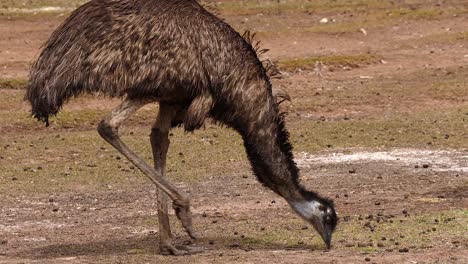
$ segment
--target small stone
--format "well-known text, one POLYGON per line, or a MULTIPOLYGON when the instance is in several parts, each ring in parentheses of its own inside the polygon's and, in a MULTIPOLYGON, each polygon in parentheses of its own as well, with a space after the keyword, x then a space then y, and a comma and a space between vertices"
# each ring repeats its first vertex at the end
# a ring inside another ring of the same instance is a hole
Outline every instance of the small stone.
POLYGON ((209 240, 209 244, 212 245, 214 244, 214 241, 213 240, 209 240))
POLYGON ((16 177, 12 177, 12 181, 17 181, 19 179, 16 177))
POLYGON ((384 247, 384 244, 382 243, 377 243, 377 246, 380 247, 384 247))
POLYGON ((356 170, 355 169, 351 169, 350 168, 349 173, 352 174, 356 173, 356 170))
POLYGON ((52 211, 54 212, 58 212, 59 210, 59 208, 53 208, 52 211))
POLYGON ((378 202, 375 202, 375 205, 380 205, 382 203, 378 202))
POLYGON ((434 226, 432 229, 433 233, 434 232, 437 230, 434 226))
POLYGON ((409 214, 408 213, 406 209, 401 212, 405 215, 409 214))
POLYGON ((428 168, 431 166, 428 164, 423 164, 422 167, 424 168, 428 168))
POLYGON ((306 226, 303 226, 302 225, 301 230, 306 230, 310 227, 306 226))
POLYGON ((214 224, 218 222, 217 220, 213 220, 212 223, 214 224))
POLYGON ((398 250, 400 253, 404 253, 409 252, 409 249, 407 248, 402 248, 398 250))
POLYGON ((207 217, 207 216, 206 212, 203 212, 202 215, 202 217, 207 217))
POLYGON ((369 262, 371 260, 368 256, 367 258, 366 256, 365 261, 369 262))

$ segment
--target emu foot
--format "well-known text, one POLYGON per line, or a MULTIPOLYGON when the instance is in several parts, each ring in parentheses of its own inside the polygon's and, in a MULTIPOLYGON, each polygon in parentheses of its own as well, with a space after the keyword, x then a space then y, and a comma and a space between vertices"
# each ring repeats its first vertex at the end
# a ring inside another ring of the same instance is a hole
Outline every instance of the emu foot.
POLYGON ((186 202, 174 201, 173 206, 173 207, 178 218, 180 220, 183 227, 188 234, 192 239, 197 239, 198 237, 195 233, 193 229, 192 220, 192 216, 188 200, 186 202))
POLYGON ((170 241, 166 241, 168 242, 161 242, 160 247, 160 254, 163 255, 172 255, 176 256, 189 255, 200 253, 204 251, 204 248, 200 246, 180 245, 175 245, 170 241))

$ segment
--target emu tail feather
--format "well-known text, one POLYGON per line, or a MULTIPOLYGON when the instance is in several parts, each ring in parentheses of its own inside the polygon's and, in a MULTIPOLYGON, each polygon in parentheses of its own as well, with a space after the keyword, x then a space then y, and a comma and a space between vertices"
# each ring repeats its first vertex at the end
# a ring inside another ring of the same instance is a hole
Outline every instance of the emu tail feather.
POLYGON ((57 114, 61 109, 64 103, 68 101, 68 99, 81 93, 84 89, 80 89, 69 80, 73 78, 73 76, 64 77, 64 75, 59 73, 51 66, 55 63, 45 56, 41 55, 36 63, 32 66, 25 96, 25 100, 30 102, 32 109, 32 116, 38 120, 44 122, 48 127, 49 123, 49 117, 57 114))
POLYGON ((60 87, 59 85, 51 85, 49 80, 45 78, 33 67, 31 72, 31 76, 28 84, 26 93, 25 98, 31 104, 33 117, 40 121, 43 121, 49 127, 49 117, 57 114, 62 107, 64 103, 72 94, 67 91, 67 87, 65 86, 60 87))

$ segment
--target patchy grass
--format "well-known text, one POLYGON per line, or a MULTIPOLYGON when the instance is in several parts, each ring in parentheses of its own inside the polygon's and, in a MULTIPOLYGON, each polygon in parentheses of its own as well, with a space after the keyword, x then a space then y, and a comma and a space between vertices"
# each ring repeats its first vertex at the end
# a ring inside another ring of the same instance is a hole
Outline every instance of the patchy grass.
POLYGON ((27 81, 26 79, 0 79, 0 89, 23 89, 26 87, 27 81))
POLYGON ((344 0, 328 1, 324 0, 312 1, 303 0, 281 1, 265 1, 247 0, 245 1, 222 1, 217 3, 216 7, 224 13, 229 14, 243 15, 261 13, 265 13, 269 14, 280 13, 307 12, 307 11, 314 12, 348 12, 373 8, 382 8, 391 6, 391 1, 363 0, 344 0))
POLYGON ((293 71, 299 69, 305 69, 309 70, 314 69, 315 63, 320 62, 328 66, 335 67, 346 67, 356 68, 361 66, 379 62, 378 61, 383 58, 377 55, 367 54, 360 54, 358 55, 333 55, 312 57, 295 59, 283 60, 279 61, 277 65, 282 69, 288 71, 293 71))
MULTIPOLYGON (((123 182, 130 185, 143 183, 147 179, 115 150, 102 140, 93 127, 83 131, 67 131, 50 128, 37 128, 34 134, 22 133, 5 136, 0 139, 2 173, 0 178, 2 190, 11 189, 18 191, 32 191, 39 192, 63 191, 78 185, 86 186, 91 189, 101 189, 114 182, 123 182)), ((332 148, 344 148, 365 147, 370 148, 405 147, 467 148, 465 123, 468 118, 468 107, 464 110, 432 111, 409 115, 396 115, 392 117, 371 118, 360 120, 317 121, 304 119, 292 120, 288 125, 292 135, 292 141, 296 151, 305 151, 310 152, 332 148)), ((206 129, 193 133, 184 133, 181 128, 173 131, 169 153, 167 170, 173 179, 186 182, 195 182, 219 175, 250 173, 241 138, 234 131, 216 126, 208 125, 206 129)), ((144 157, 148 163, 152 163, 148 134, 151 123, 149 117, 147 126, 135 125, 135 120, 122 129, 123 140, 144 157)), ((80 120, 79 122, 97 122, 96 115, 86 111, 86 116, 92 120, 80 120)))
POLYGON ((373 148, 380 148, 403 147, 425 148, 429 147, 462 149, 468 147, 466 140, 466 122, 468 119, 468 106, 464 110, 460 109, 442 112, 438 111, 429 111, 411 115, 407 114, 394 116, 387 118, 372 118, 360 120, 313 122, 303 122, 298 123, 290 122, 291 132, 293 136, 293 144, 297 151, 316 151, 331 148, 352 148, 356 147, 373 148))
POLYGON ((415 40, 411 40, 411 45, 430 44, 453 44, 462 41, 468 41, 468 31, 463 31, 465 32, 450 32, 435 34, 429 35, 415 40))
MULTIPOLYGON (((105 189, 107 185, 117 182, 123 182, 130 185, 135 184, 141 184, 146 180, 137 169, 100 137, 94 129, 85 131, 55 131, 51 129, 41 128, 33 135, 14 137, 1 137, 0 142, 2 152, 0 156, 0 164, 2 171, 0 178, 0 190, 14 189, 20 192, 33 190, 37 193, 55 191, 63 191, 78 185, 86 186, 92 189, 105 189)), ((234 131, 211 128, 194 134, 188 134, 179 129, 174 130, 171 138, 172 144, 168 154, 167 172, 171 174, 171 178, 187 182, 197 181, 215 174, 229 174, 238 173, 240 167, 246 167, 245 156, 240 138, 234 131), (200 153, 208 153, 211 155, 200 155, 200 153), (224 166, 227 162, 231 166, 224 166)), ((152 164, 152 157, 148 134, 149 127, 122 128, 123 140, 144 157, 148 163, 152 164)))
POLYGON ((464 235, 468 230, 468 215, 466 210, 453 210, 451 211, 444 211, 433 214, 425 214, 408 217, 401 217, 391 218, 378 223, 375 219, 371 220, 366 219, 362 220, 353 220, 346 222, 342 222, 335 237, 336 240, 342 240, 354 244, 356 249, 365 252, 383 251, 388 249, 397 250, 401 248, 424 248, 429 245, 438 245, 464 239, 464 235), (374 231, 369 230, 365 225, 368 222, 374 227, 374 231))
MULTIPOLYGON (((327 7, 319 8, 312 8, 300 7, 284 10, 290 10, 283 13, 296 13, 283 15, 279 13, 278 8, 275 9, 273 4, 259 7, 264 9, 271 8, 263 12, 254 8, 252 14, 244 11, 252 11, 248 9, 238 9, 240 14, 248 13, 251 17, 250 20, 255 21, 255 31, 263 34, 272 35, 280 33, 304 33, 304 32, 337 34, 359 32, 363 28, 369 31, 373 29, 388 27, 417 20, 437 20, 451 17, 455 15, 462 15, 468 11, 468 7, 457 3, 449 4, 438 7, 434 7, 430 5, 418 6, 410 6, 405 4, 383 5, 378 4, 374 5, 359 4, 343 5, 336 9, 331 9, 327 7), (296 15, 296 21, 282 21, 291 15, 296 15), (325 16, 332 22, 322 24, 318 22, 325 16), (254 16, 255 12, 260 15, 254 16), (271 18, 275 15, 275 19, 271 18)), ((240 24, 236 24, 236 28, 244 28, 253 22, 240 21, 240 24)), ((235 15, 236 11, 232 14, 221 8, 219 13, 223 15, 235 15)), ((240 4, 244 2, 228 2, 240 4)), ((285 3, 294 3, 289 1, 285 3)), ((316 3, 311 1, 310 4, 316 3)))

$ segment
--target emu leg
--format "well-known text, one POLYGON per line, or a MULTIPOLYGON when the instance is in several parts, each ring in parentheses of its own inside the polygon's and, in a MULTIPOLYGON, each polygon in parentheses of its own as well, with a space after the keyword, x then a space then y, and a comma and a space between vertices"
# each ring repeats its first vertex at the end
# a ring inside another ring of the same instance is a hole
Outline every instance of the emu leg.
POLYGON ((195 237, 192 225, 190 208, 189 203, 189 199, 163 178, 160 172, 156 171, 153 167, 149 166, 146 162, 135 153, 129 149, 127 145, 120 140, 118 133, 118 128, 128 117, 148 102, 125 99, 121 104, 112 111, 110 115, 101 121, 98 126, 98 131, 101 136, 137 167, 161 190, 165 192, 172 199, 174 209, 184 228, 191 237, 195 237))
MULTIPOLYGON (((161 103, 159 112, 156 123, 153 125, 150 137, 154 161, 155 170, 159 172, 164 180, 166 177, 166 159, 170 141, 168 136, 172 121, 176 115, 178 109, 175 107, 168 106, 161 103)), ((160 239, 160 253, 164 255, 180 255, 196 253, 203 251, 203 248, 199 247, 181 246, 174 246, 172 238, 168 213, 167 199, 167 195, 159 189, 158 192, 158 215, 160 239)))

